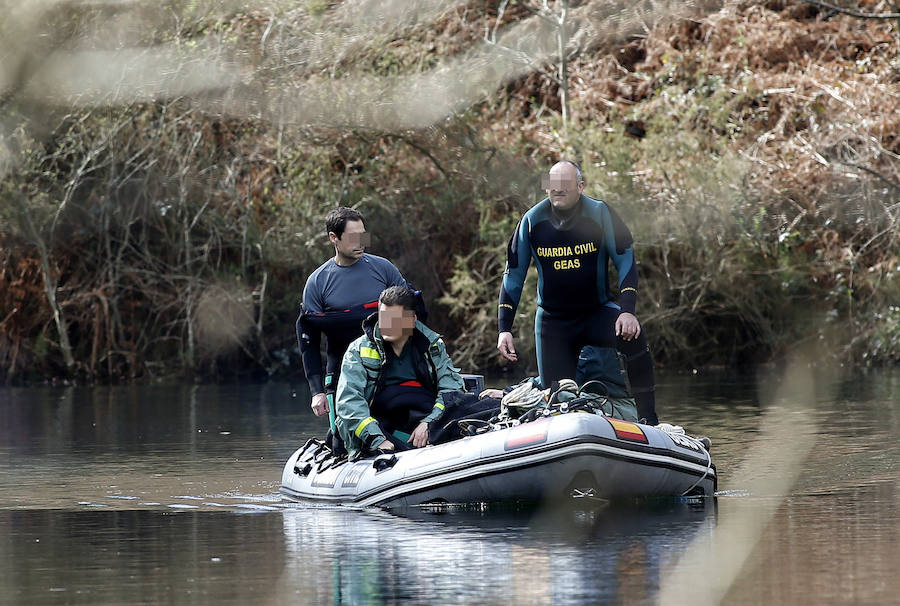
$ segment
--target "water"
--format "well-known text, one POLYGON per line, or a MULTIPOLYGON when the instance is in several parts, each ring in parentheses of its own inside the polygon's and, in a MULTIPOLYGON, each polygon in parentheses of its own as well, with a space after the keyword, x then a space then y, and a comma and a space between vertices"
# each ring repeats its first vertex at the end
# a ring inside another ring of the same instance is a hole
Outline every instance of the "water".
POLYGON ((284 504, 277 493, 283 461, 308 437, 320 434, 325 422, 312 416, 301 384, 274 383, 259 385, 0 388, 0 604, 582 604, 729 603, 752 604, 896 604, 900 538, 898 478, 900 423, 900 372, 882 372, 855 379, 817 378, 794 396, 784 381, 731 376, 660 376, 658 390, 661 418, 712 438, 721 491, 717 499, 701 505, 666 501, 614 508, 598 504, 580 509, 408 511, 392 512, 284 504))

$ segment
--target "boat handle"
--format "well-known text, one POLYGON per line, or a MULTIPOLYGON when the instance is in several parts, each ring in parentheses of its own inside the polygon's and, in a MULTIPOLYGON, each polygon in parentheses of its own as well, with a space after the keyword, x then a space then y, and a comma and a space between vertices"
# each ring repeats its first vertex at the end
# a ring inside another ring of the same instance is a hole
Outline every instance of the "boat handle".
POLYGON ((376 473, 392 468, 396 464, 398 459, 396 455, 392 455, 389 457, 380 457, 376 458, 373 462, 373 467, 376 471, 376 473))

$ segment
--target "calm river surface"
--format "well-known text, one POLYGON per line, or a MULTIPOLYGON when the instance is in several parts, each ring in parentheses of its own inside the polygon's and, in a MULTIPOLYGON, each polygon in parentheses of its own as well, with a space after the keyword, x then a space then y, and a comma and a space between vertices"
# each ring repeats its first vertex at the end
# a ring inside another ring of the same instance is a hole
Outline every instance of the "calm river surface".
POLYGON ((670 502, 573 510, 401 512, 283 504, 278 492, 283 461, 309 437, 321 434, 325 424, 309 411, 307 393, 301 383, 153 386, 0 388, 0 604, 682 604, 897 604, 900 596, 900 403, 900 371, 871 373, 851 379, 830 372, 807 376, 801 371, 791 378, 660 375, 657 388, 661 420, 683 425, 690 434, 710 436, 720 477, 718 497, 702 505, 670 502))

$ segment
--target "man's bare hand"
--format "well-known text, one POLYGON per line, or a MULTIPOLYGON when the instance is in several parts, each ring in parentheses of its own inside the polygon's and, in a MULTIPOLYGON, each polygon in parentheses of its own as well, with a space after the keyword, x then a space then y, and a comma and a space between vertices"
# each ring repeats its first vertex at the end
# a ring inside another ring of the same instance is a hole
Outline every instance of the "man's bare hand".
POLYGON ((316 416, 322 416, 328 414, 329 408, 328 400, 326 394, 322 393, 319 393, 312 396, 311 407, 316 416))
POLYGON ((394 451, 395 447, 393 443, 386 439, 380 443, 376 448, 383 451, 394 451))
POLYGON ((421 422, 412 433, 408 441, 412 443, 414 447, 419 448, 426 446, 428 443, 428 423, 421 422))
POLYGON ((511 332, 501 332, 499 335, 497 348, 503 357, 509 361, 516 362, 518 358, 515 350, 513 337, 511 332))
POLYGON ((492 398, 499 399, 503 397, 503 390, 493 388, 489 388, 482 391, 478 396, 479 399, 488 398, 492 398))
POLYGON ((618 317, 615 326, 616 335, 626 341, 630 341, 638 337, 641 332, 641 326, 637 319, 633 314, 626 312, 622 312, 618 317))

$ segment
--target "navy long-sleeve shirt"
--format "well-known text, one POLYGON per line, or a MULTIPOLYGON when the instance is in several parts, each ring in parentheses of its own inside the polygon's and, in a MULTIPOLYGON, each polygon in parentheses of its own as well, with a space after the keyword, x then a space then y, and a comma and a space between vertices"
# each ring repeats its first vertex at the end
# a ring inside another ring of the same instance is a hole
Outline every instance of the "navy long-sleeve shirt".
POLYGON ((365 253, 357 262, 349 266, 340 266, 332 258, 325 262, 309 276, 303 292, 303 310, 296 324, 299 348, 308 382, 313 394, 324 392, 320 346, 322 332, 327 338, 328 372, 338 372, 344 351, 349 344, 362 334, 362 320, 377 309, 377 301, 382 291, 387 287, 408 285, 399 270, 385 258, 365 253))

